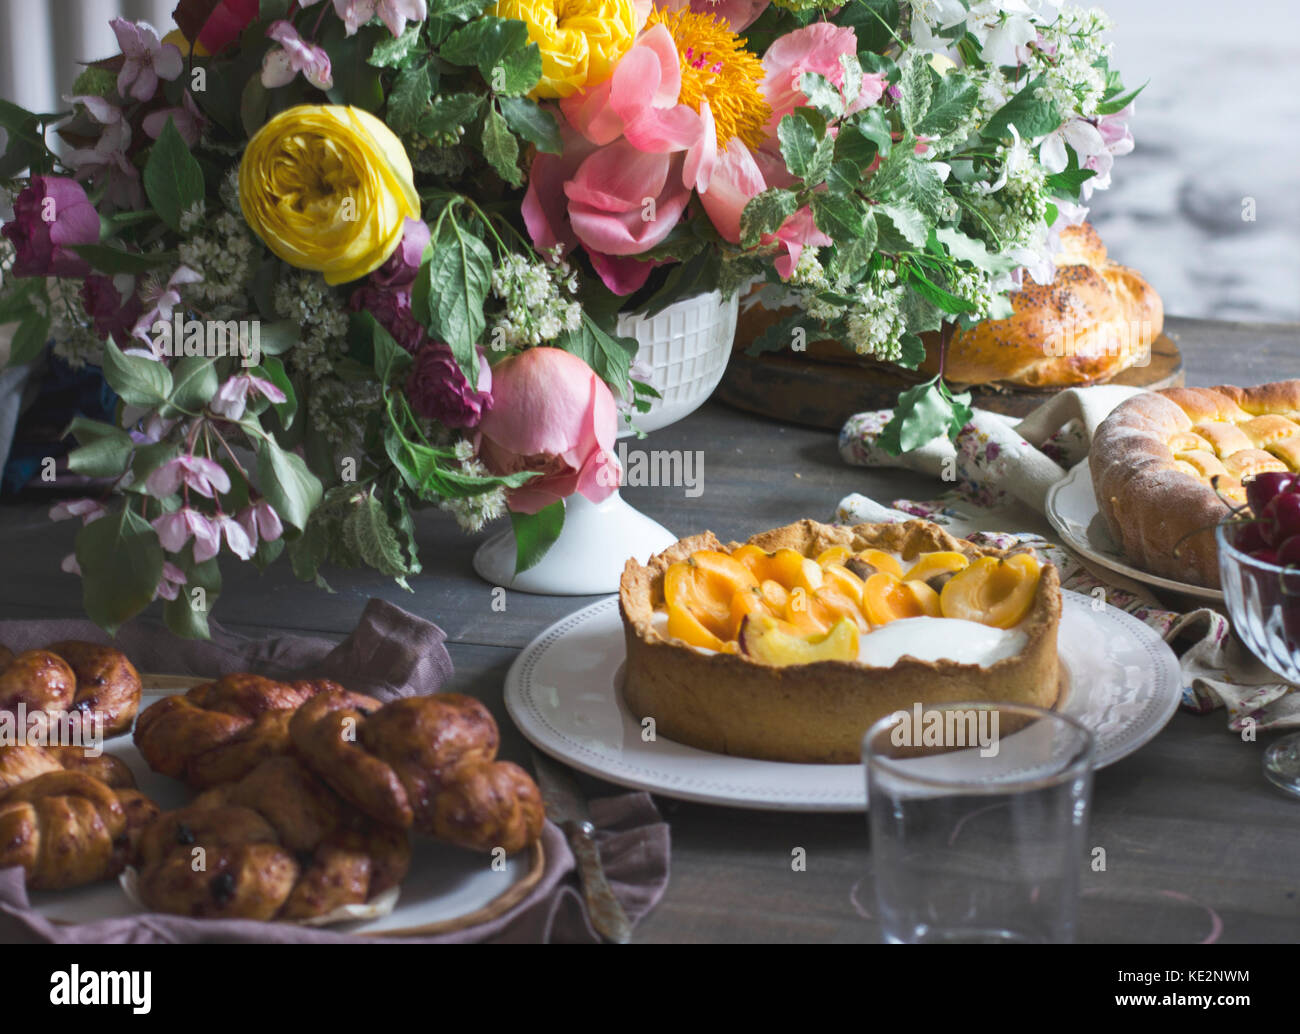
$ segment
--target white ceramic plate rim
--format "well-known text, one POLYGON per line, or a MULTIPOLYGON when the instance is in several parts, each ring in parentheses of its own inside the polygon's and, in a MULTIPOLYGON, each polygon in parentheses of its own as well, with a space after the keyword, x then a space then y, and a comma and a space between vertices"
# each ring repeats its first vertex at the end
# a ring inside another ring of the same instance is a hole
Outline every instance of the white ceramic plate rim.
POLYGON ((1092 521, 1099 514, 1087 459, 1072 468, 1065 477, 1050 488, 1046 500, 1046 517, 1070 548, 1105 568, 1155 587, 1201 599, 1220 602, 1224 600, 1223 591, 1155 575, 1133 566, 1119 553, 1093 540, 1087 533, 1092 521))
MULTIPOLYGON (((552 707, 559 713, 566 702, 571 725, 583 700, 598 700, 600 708, 616 707, 624 732, 640 730, 615 687, 615 671, 586 666, 586 677, 575 678, 562 688, 542 685, 535 673, 558 651, 569 651, 578 631, 600 635, 600 647, 619 666, 623 656, 623 631, 616 597, 610 597, 573 613, 545 630, 521 652, 506 677, 504 697, 510 717, 534 746, 580 771, 617 784, 678 799, 752 809, 821 812, 863 812, 867 804, 862 765, 807 765, 780 763, 709 753, 663 739, 652 748, 641 743, 639 736, 603 737, 598 731, 586 741, 554 723, 536 699, 543 691, 553 696, 552 707)), ((1096 768, 1112 764, 1143 746, 1167 724, 1181 702, 1181 672, 1175 654, 1154 630, 1123 611, 1107 606, 1096 610, 1093 598, 1063 590, 1062 659, 1073 687, 1062 712, 1083 718, 1097 736, 1096 768), (1090 629, 1115 649, 1118 642, 1135 655, 1124 686, 1078 684, 1096 664, 1095 637, 1072 635, 1090 629), (1127 691, 1127 704, 1141 703, 1141 712, 1125 714, 1117 701, 1127 691), (1091 704, 1085 716, 1076 714, 1071 705, 1091 704)))

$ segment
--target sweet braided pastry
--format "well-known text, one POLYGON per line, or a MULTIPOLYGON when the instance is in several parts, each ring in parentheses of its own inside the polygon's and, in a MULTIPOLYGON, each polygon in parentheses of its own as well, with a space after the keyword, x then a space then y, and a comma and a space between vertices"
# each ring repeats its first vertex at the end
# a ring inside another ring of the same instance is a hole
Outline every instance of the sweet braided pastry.
POLYGON ((161 815, 148 826, 141 839, 138 889, 145 904, 152 909, 196 917, 303 920, 326 915, 341 906, 365 903, 402 881, 409 867, 410 851, 406 832, 372 822, 347 805, 294 758, 283 756, 265 761, 238 782, 208 790, 184 808, 161 815))
POLYGON ((139 674, 124 654, 114 648, 83 642, 63 641, 15 655, 9 649, 0 647, 0 711, 15 713, 21 703, 29 714, 44 713, 53 716, 70 713, 103 718, 103 736, 110 737, 126 733, 134 720, 140 703, 141 685, 139 674))
POLYGON ((1300 471, 1300 379, 1252 387, 1176 388, 1137 395, 1118 406, 1097 429, 1090 452, 1090 468, 1098 506, 1110 534, 1133 563, 1155 574, 1216 588, 1220 582, 1213 526, 1230 515, 1226 499, 1237 504, 1245 502, 1245 482, 1263 472, 1300 471))
POLYGON ((451 693, 396 699, 374 711, 359 707, 343 692, 327 691, 314 696, 297 711, 290 722, 290 734, 297 756, 345 799, 378 822, 401 828, 413 828, 455 845, 481 851, 503 848, 509 854, 520 850, 539 839, 545 816, 540 794, 532 778, 515 764, 495 760, 500 735, 490 712, 476 699, 451 693))
POLYGON ((156 806, 131 786, 110 786, 85 772, 60 768, 42 773, 0 791, 0 869, 19 866, 25 870, 27 887, 39 890, 59 890, 93 883, 116 875, 133 860, 141 831, 158 813, 156 806))
POLYGON ((379 701, 348 692, 328 680, 284 682, 249 674, 232 674, 194 688, 184 694, 165 697, 143 710, 135 727, 134 742, 151 769, 201 789, 239 780, 267 758, 286 753, 289 749, 288 720, 301 705, 324 690, 343 693, 358 706, 378 709, 379 701))

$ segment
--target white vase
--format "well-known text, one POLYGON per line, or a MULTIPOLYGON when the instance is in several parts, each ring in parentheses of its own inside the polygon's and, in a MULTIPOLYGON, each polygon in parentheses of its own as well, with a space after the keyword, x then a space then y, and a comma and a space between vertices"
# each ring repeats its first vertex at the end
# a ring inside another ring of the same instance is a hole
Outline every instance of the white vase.
MULTIPOLYGON (((632 556, 643 562, 678 541, 676 535, 628 505, 617 491, 602 503, 594 504, 578 494, 567 498, 565 522, 561 535, 538 564, 516 576, 516 543, 512 528, 489 539, 474 555, 474 571, 490 584, 528 593, 548 595, 588 595, 616 593, 625 563, 632 556)), ((651 369, 651 382, 661 394, 648 413, 635 415, 634 424, 643 432, 657 431, 687 416, 705 402, 720 382, 731 352, 737 324, 738 295, 724 302, 718 290, 674 303, 651 318, 623 314, 619 319, 617 333, 639 340, 637 361, 651 369)))
POLYGON ((492 585, 529 593, 549 595, 595 595, 616 592, 626 561, 634 555, 641 563, 675 543, 678 537, 625 502, 617 491, 601 503, 593 503, 577 493, 565 500, 565 522, 560 536, 538 564, 516 576, 516 543, 512 528, 492 537, 474 554, 474 567, 479 576, 492 585))
POLYGON ((649 413, 634 416, 634 423, 642 432, 653 432, 683 419, 706 401, 721 380, 732 349, 737 325, 739 294, 733 294, 725 303, 717 290, 676 302, 652 317, 624 314, 620 316, 617 327, 619 336, 635 337, 639 343, 637 362, 652 369, 651 382, 663 397, 654 401, 649 413))

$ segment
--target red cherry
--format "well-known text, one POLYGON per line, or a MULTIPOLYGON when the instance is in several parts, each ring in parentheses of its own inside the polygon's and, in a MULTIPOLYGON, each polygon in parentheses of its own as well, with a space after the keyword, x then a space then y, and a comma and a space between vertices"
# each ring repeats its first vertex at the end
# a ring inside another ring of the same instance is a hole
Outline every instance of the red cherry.
POLYGON ((1261 531, 1265 540, 1275 548, 1287 539, 1300 533, 1300 494, 1287 492, 1274 496, 1266 505, 1261 515, 1264 521, 1261 531))
POLYGON ((1252 554, 1257 551, 1267 549, 1269 544, 1264 539, 1261 520, 1232 522, 1231 526, 1232 530, 1229 534, 1229 542, 1236 548, 1241 551, 1252 554))
POLYGON ((1266 505, 1277 495, 1288 492, 1295 492, 1300 486, 1300 479, 1295 475, 1288 472, 1264 472, 1247 481, 1245 486, 1248 504, 1255 515, 1261 515, 1266 505))
POLYGON ((1262 549, 1250 552, 1249 555, 1252 559, 1269 564, 1278 564, 1278 556, 1276 552, 1270 549, 1262 549))
POLYGON ((1281 543, 1276 552, 1278 564, 1283 566, 1300 565, 1300 536, 1292 536, 1281 543))

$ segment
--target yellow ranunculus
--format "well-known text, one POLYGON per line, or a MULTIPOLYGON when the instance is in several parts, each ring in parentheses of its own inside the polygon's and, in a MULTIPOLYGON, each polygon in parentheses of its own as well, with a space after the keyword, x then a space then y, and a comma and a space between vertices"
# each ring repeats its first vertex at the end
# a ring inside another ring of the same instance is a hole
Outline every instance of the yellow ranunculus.
POLYGON ((419 219, 420 206, 410 161, 399 139, 379 119, 356 107, 304 105, 288 109, 272 119, 250 140, 239 169, 240 204, 246 221, 277 257, 294 267, 321 272, 331 286, 366 277, 385 262, 401 242, 406 218, 419 219))
POLYGON ((522 21, 527 24, 530 38, 541 50, 543 71, 541 80, 529 96, 536 98, 564 98, 587 86, 594 86, 608 79, 618 61, 630 47, 640 26, 634 0, 498 0, 491 12, 497 17, 522 21))

